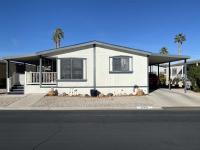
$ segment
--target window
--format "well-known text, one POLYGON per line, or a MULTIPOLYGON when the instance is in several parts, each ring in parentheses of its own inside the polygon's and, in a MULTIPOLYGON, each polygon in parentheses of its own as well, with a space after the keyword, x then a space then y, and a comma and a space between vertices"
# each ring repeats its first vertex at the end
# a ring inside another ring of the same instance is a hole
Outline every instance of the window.
POLYGON ((177 69, 175 68, 172 69, 172 74, 173 76, 177 75, 177 69))
POLYGON ((109 58, 111 59, 110 62, 111 62, 110 65, 110 72, 114 72, 119 73, 119 72, 121 73, 125 73, 132 72, 132 57, 126 56, 117 56, 109 58))
POLYGON ((167 73, 165 68, 164 70, 164 74, 166 74, 167 73))
POLYGON ((67 58, 65 59, 61 59, 61 79, 65 79, 69 80, 76 79, 74 80, 79 79, 83 79, 83 60, 85 59, 79 58, 67 58))

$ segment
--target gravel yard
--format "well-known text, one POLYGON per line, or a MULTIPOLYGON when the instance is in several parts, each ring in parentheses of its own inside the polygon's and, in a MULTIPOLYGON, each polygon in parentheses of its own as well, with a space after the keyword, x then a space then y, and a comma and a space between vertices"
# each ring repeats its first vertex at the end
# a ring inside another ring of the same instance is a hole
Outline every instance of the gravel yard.
POLYGON ((64 107, 87 108, 91 107, 114 108, 126 108, 147 107, 154 107, 152 108, 161 107, 200 107, 200 94, 189 91, 188 92, 187 94, 183 93, 183 90, 177 90, 159 89, 145 96, 131 96, 109 97, 98 98, 86 97, 82 97, 58 96, 52 97, 46 96, 32 105, 34 107, 60 107, 60 108, 64 107))
POLYGON ((108 97, 100 98, 82 97, 67 97, 69 96, 63 97, 60 96, 56 97, 51 97, 45 96, 45 97, 33 105, 31 106, 37 107, 41 107, 45 106, 52 107, 134 107, 139 105, 141 106, 145 106, 154 105, 149 101, 147 101, 146 96, 136 97, 138 96, 133 96, 115 97, 108 97))

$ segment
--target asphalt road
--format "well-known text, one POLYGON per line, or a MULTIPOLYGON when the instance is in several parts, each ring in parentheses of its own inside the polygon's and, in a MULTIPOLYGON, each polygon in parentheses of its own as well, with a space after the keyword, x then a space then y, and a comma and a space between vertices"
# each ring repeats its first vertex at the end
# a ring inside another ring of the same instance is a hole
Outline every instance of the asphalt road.
POLYGON ((86 111, 59 111, 55 112, 41 111, 42 112, 34 111, 0 111, 0 150, 77 150, 144 150, 200 150, 200 111, 177 111, 171 110, 169 111, 86 111))

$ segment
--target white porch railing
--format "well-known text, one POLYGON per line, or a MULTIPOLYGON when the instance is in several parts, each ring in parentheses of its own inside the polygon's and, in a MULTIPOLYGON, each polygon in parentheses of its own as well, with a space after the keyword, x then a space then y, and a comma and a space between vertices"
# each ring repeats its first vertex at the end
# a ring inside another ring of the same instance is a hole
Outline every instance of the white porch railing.
MULTIPOLYGON (((42 84, 56 84, 57 76, 57 72, 42 72, 42 76, 41 80, 42 84)), ((25 73, 26 75, 26 84, 40 84, 40 72, 27 72, 25 73)))

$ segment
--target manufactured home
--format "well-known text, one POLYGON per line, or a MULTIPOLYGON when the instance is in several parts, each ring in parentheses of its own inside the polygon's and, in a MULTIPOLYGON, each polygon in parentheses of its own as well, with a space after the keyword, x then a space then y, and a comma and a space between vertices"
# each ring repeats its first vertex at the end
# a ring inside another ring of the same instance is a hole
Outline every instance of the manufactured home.
POLYGON ((96 41, 92 41, 90 42, 82 43, 59 48, 42 51, 37 52, 31 55, 19 56, 5 57, 7 64, 7 93, 17 92, 26 94, 33 93, 46 93, 51 89, 57 89, 59 93, 89 94, 91 89, 95 89, 104 94, 111 93, 116 94, 126 93, 128 94, 133 92, 135 86, 137 86, 144 91, 145 95, 149 93, 149 66, 153 65, 157 65, 165 63, 169 63, 182 60, 186 61, 189 57, 188 56, 164 55, 157 54, 147 51, 112 44, 96 41), (12 63, 20 64, 21 67, 19 67, 14 71, 10 68, 12 63))
MULTIPOLYGON (((185 76, 189 68, 189 67, 194 66, 199 66, 200 64, 200 60, 188 60, 187 63, 187 68, 185 68, 185 66, 183 62, 180 62, 172 64, 171 67, 170 74, 171 72, 171 81, 172 81, 176 79, 180 79, 179 84, 178 82, 179 87, 182 87, 184 84, 182 78, 183 80, 185 76), (187 69, 186 71, 184 70, 187 69)), ((169 80, 167 74, 169 74, 169 69, 168 65, 166 65, 164 66, 166 71, 165 74, 167 78, 166 82, 167 81, 169 80)))

